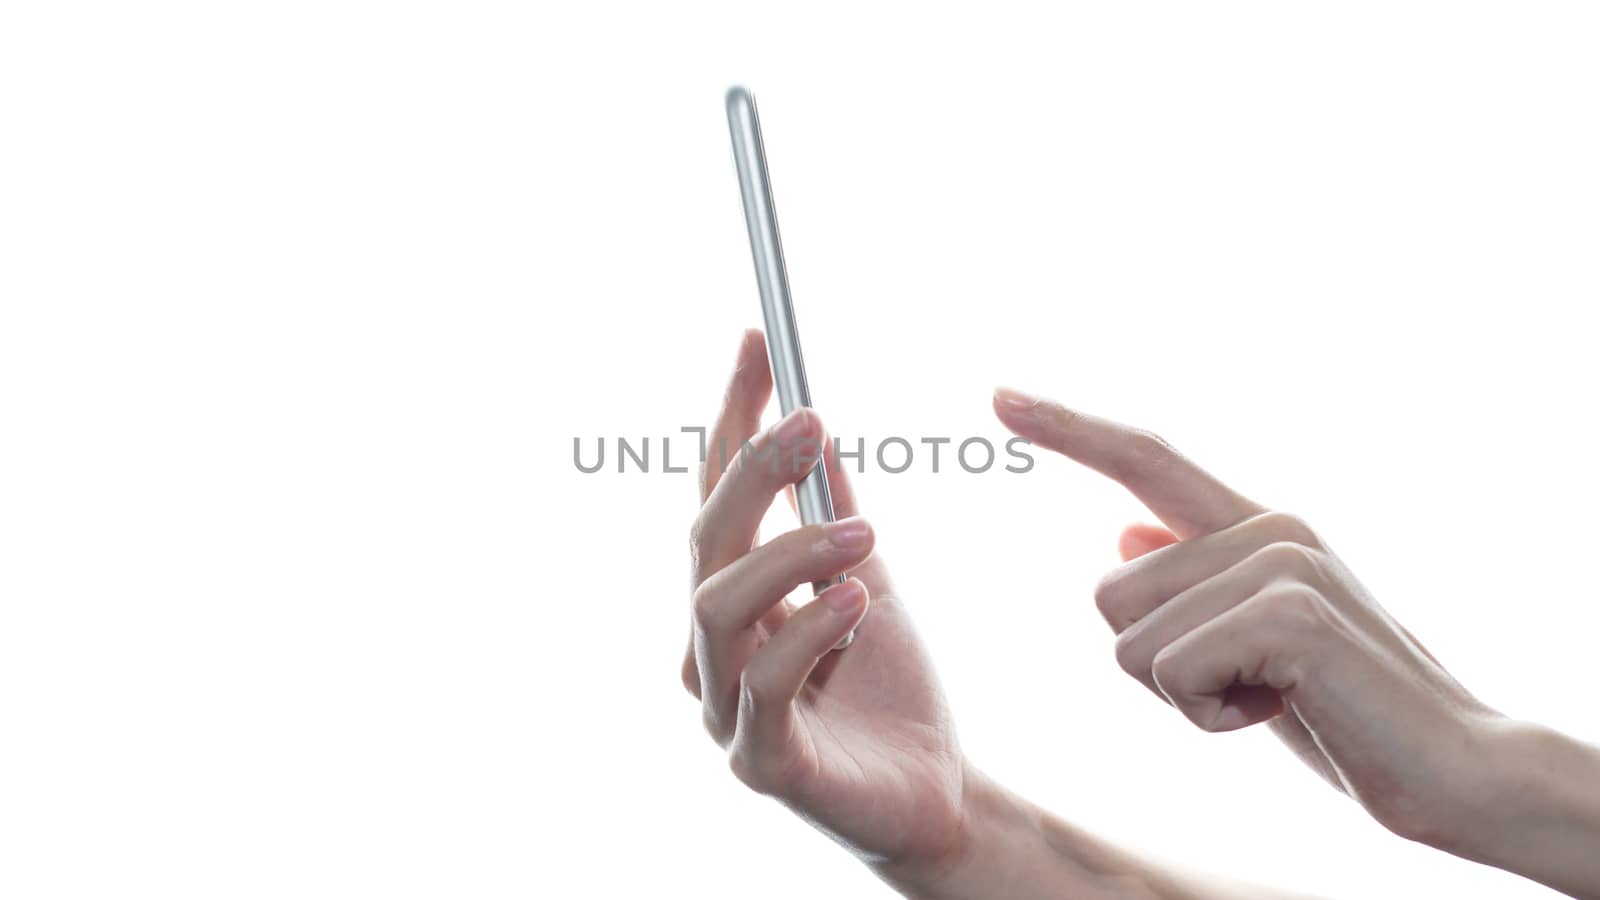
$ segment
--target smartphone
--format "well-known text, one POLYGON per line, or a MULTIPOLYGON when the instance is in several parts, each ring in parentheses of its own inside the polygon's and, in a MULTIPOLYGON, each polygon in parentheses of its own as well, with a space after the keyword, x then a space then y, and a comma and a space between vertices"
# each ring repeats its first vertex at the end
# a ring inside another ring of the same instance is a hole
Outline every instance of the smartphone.
MULTIPOLYGON (((734 156, 761 301, 769 359, 782 413, 785 417, 795 409, 812 406, 778 230, 762 136, 754 98, 746 88, 735 86, 726 93, 726 108, 734 156)), ((807 525, 831 522, 835 519, 824 465, 820 461, 795 488, 797 505, 802 521, 807 525)), ((817 593, 846 579, 841 575, 812 585, 817 593)), ((834 649, 844 649, 853 641, 854 631, 839 642, 834 649)))

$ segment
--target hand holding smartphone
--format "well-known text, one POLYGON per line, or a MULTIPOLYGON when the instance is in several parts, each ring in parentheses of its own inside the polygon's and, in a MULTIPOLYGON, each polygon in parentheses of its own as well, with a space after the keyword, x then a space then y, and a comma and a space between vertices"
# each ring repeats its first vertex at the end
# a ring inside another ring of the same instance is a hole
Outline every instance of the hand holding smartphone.
MULTIPOLYGON (((748 90, 736 86, 727 91, 726 106, 735 161, 759 289, 769 358, 782 415, 812 405, 796 325, 772 197, 764 148, 754 99, 748 90)), ((820 462, 794 489, 801 520, 808 525, 835 521, 824 463, 820 462)), ((829 581, 814 583, 813 588, 818 592, 845 580, 842 574, 829 581)), ((853 632, 838 643, 834 649, 846 648, 855 637, 853 632)))

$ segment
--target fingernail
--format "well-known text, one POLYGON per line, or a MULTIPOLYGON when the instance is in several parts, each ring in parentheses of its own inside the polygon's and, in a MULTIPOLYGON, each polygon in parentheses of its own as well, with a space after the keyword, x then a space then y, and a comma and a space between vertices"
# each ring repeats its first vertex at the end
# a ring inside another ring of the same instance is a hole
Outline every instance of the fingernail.
POLYGON ((818 598, 824 602, 831 611, 842 613, 855 612, 865 598, 865 592, 864 585, 856 579, 848 579, 842 584, 836 585, 824 591, 818 598))
POLYGON ((871 529, 866 520, 858 516, 853 516, 830 524, 826 528, 827 539, 838 548, 849 550, 858 550, 866 544, 871 534, 871 529))
POLYGON ((1248 714, 1242 709, 1236 706, 1226 705, 1219 710, 1208 729, 1215 732, 1233 731, 1251 724, 1248 714))
POLYGON ((994 399, 998 405, 1008 410, 1016 412, 1031 412, 1039 402, 1038 398, 1023 392, 1007 387, 997 387, 994 393, 994 399))

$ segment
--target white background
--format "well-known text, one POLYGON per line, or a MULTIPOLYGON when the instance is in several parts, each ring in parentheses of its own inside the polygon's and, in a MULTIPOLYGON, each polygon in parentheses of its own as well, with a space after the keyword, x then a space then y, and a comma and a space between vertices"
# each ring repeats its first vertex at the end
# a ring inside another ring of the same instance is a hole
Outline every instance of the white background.
MULTIPOLYGON (((0 18, 0 895, 8 897, 619 897, 687 888, 707 897, 882 896, 886 891, 844 853, 732 779, 677 677, 687 612, 685 536, 695 503, 692 475, 578 473, 572 439, 661 438, 714 413, 740 332, 760 319, 720 101, 734 81, 758 93, 816 402, 831 430, 847 437, 1004 436, 988 408, 992 385, 1009 383, 1158 431, 1246 494, 1310 519, 1372 589, 1471 689, 1509 713, 1600 736, 1593 686, 1594 330, 1600 232, 1600 22, 1591 3, 1254 3, 931 7, 420 3, 8 4, 0 18)), ((946 680, 966 748, 985 770, 1074 822, 1134 847, 1226 874, 1349 897, 1544 896, 1529 884, 1393 839, 1260 732, 1204 736, 1118 671, 1089 593, 1138 506, 1108 482, 1044 453, 1030 474, 867 473, 857 487, 946 680)))

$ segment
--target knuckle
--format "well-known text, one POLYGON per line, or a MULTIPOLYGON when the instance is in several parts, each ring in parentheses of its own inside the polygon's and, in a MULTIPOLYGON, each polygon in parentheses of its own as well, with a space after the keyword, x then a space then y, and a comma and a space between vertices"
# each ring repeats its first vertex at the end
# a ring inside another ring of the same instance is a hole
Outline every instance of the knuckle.
POLYGON ((1303 579, 1310 579, 1318 574, 1319 566, 1313 549, 1304 544, 1292 541, 1280 540, 1267 545, 1257 552, 1260 562, 1271 571, 1303 579))
MULTIPOLYGON (((1174 652, 1172 644, 1157 653, 1151 661, 1150 669, 1152 678, 1159 687, 1170 695, 1181 693, 1184 673, 1184 661, 1178 653, 1174 652)), ((1178 697, 1171 698, 1176 702, 1178 697)))
POLYGON ((1170 465, 1177 456, 1177 451, 1167 440, 1148 430, 1133 427, 1125 436, 1125 450, 1117 459, 1111 462, 1108 473, 1116 480, 1122 480, 1136 473, 1162 469, 1170 465))
POLYGON ((762 755, 751 750, 748 745, 740 741, 736 741, 731 748, 728 758, 730 770, 736 779, 755 792, 765 794, 772 793, 776 782, 772 767, 767 763, 762 755))
POLYGON ((1281 629, 1298 631, 1309 630, 1320 626, 1325 620, 1322 595, 1311 587, 1301 584, 1288 584, 1264 593, 1259 597, 1267 622, 1281 629))
POLYGON ((744 672, 741 678, 741 704, 743 708, 753 710, 781 701, 781 693, 775 688, 770 680, 763 677, 753 666, 744 672))
POLYGON ((1176 451, 1172 444, 1154 432, 1142 429, 1134 429, 1130 437, 1130 442, 1134 457, 1144 465, 1156 465, 1174 455, 1176 451))
POLYGON ((1273 510, 1258 516, 1259 525, 1266 533, 1274 536, 1277 540, 1295 543, 1314 549, 1322 549, 1322 544, 1319 537, 1309 524, 1299 517, 1289 513, 1273 510))
POLYGON ((755 788, 757 779, 754 767, 747 754, 740 747, 735 747, 728 755, 728 761, 729 769, 736 779, 747 786, 755 788))
POLYGON ((730 742, 728 760, 730 769, 738 780, 757 793, 780 797, 792 795, 794 788, 807 779, 815 777, 816 769, 808 761, 807 756, 791 747, 775 746, 755 739, 742 730, 730 742))
POLYGON ((1131 636, 1135 634, 1132 629, 1119 635, 1114 643, 1114 656, 1120 668, 1127 674, 1136 678, 1142 678, 1150 674, 1152 668, 1141 649, 1131 636))
POLYGON ((1151 454, 1163 454, 1171 452, 1175 449, 1171 443, 1156 433, 1147 429, 1137 428, 1133 434, 1137 447, 1151 454))
POLYGON ((680 677, 687 692, 698 699, 701 694, 701 682, 696 661, 692 652, 686 653, 680 667, 680 677))
POLYGON ((693 617, 702 630, 709 631, 716 631, 720 626, 721 614, 715 591, 710 589, 714 582, 707 582, 694 590, 691 596, 691 605, 693 617))
POLYGON ((1095 586, 1093 595, 1096 608, 1107 621, 1115 626, 1121 623, 1117 617, 1124 579, 1122 569, 1115 569, 1100 578, 1095 586))

